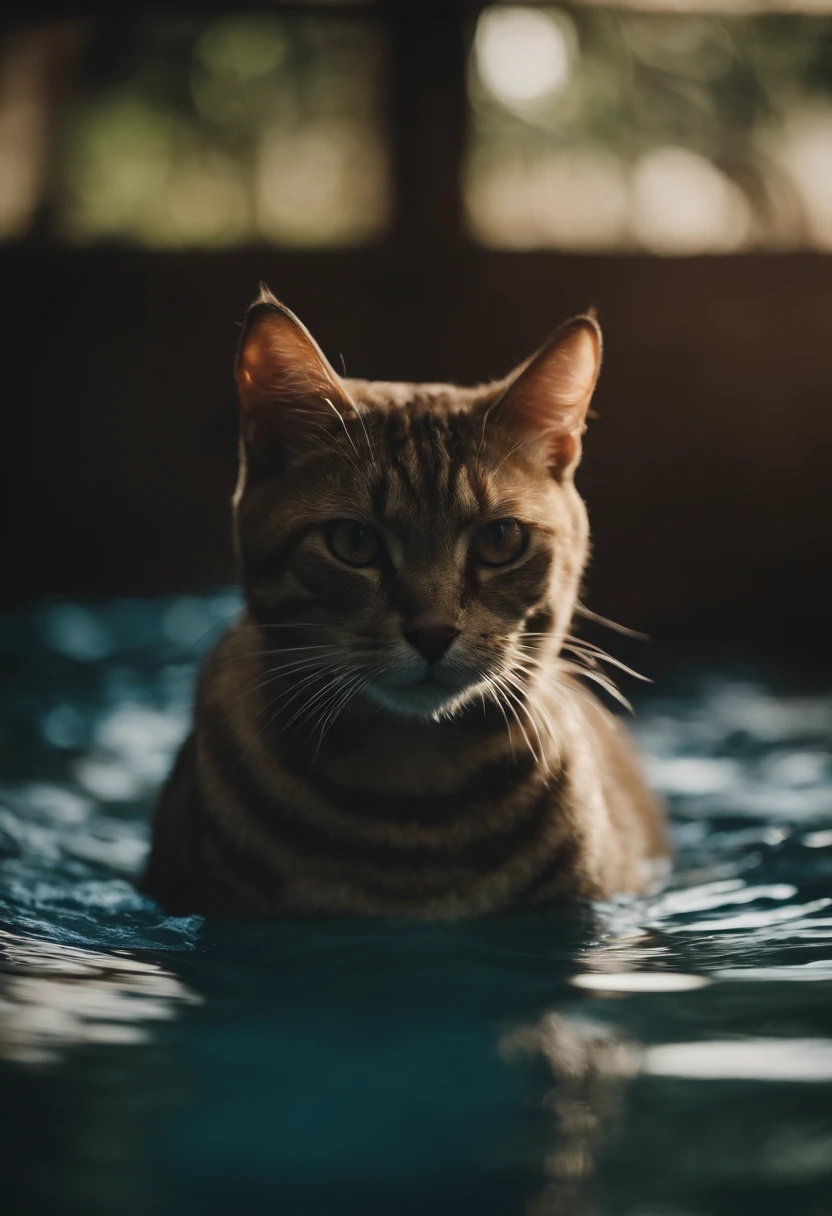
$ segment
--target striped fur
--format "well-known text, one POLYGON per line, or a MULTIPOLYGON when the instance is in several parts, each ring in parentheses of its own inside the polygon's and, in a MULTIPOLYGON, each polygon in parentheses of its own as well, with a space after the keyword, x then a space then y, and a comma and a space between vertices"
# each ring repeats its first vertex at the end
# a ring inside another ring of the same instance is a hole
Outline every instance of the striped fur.
POLYGON ((666 851, 662 817, 645 787, 621 727, 581 686, 563 655, 588 546, 587 515, 572 478, 600 354, 600 336, 592 316, 571 323, 507 381, 474 389, 342 380, 297 320, 265 292, 250 311, 237 364, 243 411, 241 475, 235 498, 236 531, 247 609, 210 656, 200 677, 194 727, 156 809, 153 850, 143 887, 174 912, 259 917, 322 913, 451 917, 488 913, 511 905, 643 890, 666 851), (529 542, 517 560, 502 567, 476 564, 473 537, 486 522, 519 519, 529 542), (326 545, 326 527, 339 519, 354 520, 378 533, 383 547, 370 566, 345 565, 326 545), (460 630, 444 656, 430 665, 403 635, 442 621, 460 630))

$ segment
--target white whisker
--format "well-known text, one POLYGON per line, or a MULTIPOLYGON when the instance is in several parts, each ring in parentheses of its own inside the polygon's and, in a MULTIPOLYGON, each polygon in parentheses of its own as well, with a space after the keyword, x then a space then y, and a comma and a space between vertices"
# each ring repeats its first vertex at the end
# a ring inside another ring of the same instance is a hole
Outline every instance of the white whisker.
POLYGON ((375 468, 378 468, 376 457, 369 439, 369 437, 360 408, 356 404, 354 407, 356 416, 362 428, 367 446, 368 452, 375 468))
POLYGON ((522 709, 522 704, 505 684, 501 676, 496 675, 491 677, 494 682, 501 690, 506 698, 506 707, 513 716, 522 734, 528 749, 535 761, 539 759, 532 745, 528 735, 517 711, 515 707, 515 703, 520 704, 522 709))
POLYGON ((325 736, 334 725, 337 719, 346 707, 350 700, 356 696, 366 684, 367 680, 359 674, 354 677, 347 685, 342 697, 334 706, 327 717, 320 723, 320 733, 313 758, 313 764, 319 752, 325 736))
MULTIPOLYGON (((512 698, 526 717, 535 734, 540 750, 539 762, 549 771, 549 767, 546 752, 536 718, 531 712, 527 703, 529 697, 528 690, 509 672, 504 672, 501 677, 505 685, 505 690, 512 698)), ((552 734, 551 725, 548 732, 552 734)))
POLYGON ((341 423, 345 434, 356 456, 360 458, 357 447, 351 436, 341 413, 329 398, 325 397, 323 399, 330 407, 336 415, 341 423))
POLYGON ((321 674, 332 675, 332 679, 297 710, 285 723, 285 730, 289 729, 295 721, 306 721, 313 711, 315 706, 328 691, 338 685, 343 679, 345 673, 351 672, 352 668, 348 665, 342 665, 339 671, 331 670, 321 674))
POLYGON ((648 641, 650 637, 643 633, 619 624, 588 609, 582 604, 579 601, 576 605, 575 612, 585 618, 619 633, 637 640, 648 641))
POLYGON ((632 705, 611 679, 598 672, 564 660, 558 660, 558 669, 569 674, 579 676, 595 682, 632 714, 634 711, 632 705))
POLYGON ((650 679, 596 647, 575 644, 574 640, 568 639, 562 643, 562 649, 567 650, 580 657, 590 659, 594 665, 603 662, 608 663, 636 679, 648 683, 652 682, 650 679))
POLYGON ((494 683, 493 678, 486 676, 485 678, 488 693, 494 701, 503 716, 506 726, 509 743, 509 750, 511 762, 514 763, 515 757, 514 744, 510 724, 500 697, 499 691, 494 683))

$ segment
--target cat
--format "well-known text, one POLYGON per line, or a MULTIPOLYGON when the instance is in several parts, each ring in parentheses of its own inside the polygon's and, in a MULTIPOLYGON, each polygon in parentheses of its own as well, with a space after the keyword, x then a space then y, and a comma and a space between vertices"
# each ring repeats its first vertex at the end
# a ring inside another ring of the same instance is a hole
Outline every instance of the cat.
POLYGON ((258 918, 331 914, 451 918, 487 914, 518 905, 587 900, 650 888, 665 865, 668 852, 662 811, 648 790, 623 727, 589 692, 563 655, 588 550, 587 512, 574 484, 587 412, 601 366, 602 335, 593 311, 566 322, 545 346, 502 381, 473 388, 346 379, 336 373, 305 326, 264 287, 246 315, 235 367, 241 408, 240 474, 233 500, 235 538, 247 606, 202 667, 194 723, 156 808, 151 856, 142 887, 173 913, 258 918))

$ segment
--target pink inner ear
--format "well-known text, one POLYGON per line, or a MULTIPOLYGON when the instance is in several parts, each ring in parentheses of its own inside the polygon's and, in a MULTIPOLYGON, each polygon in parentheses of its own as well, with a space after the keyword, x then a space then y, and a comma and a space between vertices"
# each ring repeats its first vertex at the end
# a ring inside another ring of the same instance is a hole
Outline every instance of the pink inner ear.
POLYGON ((505 395, 503 407, 508 418, 514 417, 516 422, 548 434, 566 434, 578 429, 582 424, 593 393, 600 365, 600 332, 590 318, 579 318, 534 357, 509 387, 505 395))
POLYGON ((594 388, 598 370, 599 356, 599 346, 597 336, 594 330, 581 325, 570 331, 552 353, 544 368, 544 373, 552 399, 567 408, 579 406, 588 401, 594 388))
POLYGON ((329 374, 313 342, 299 326, 279 314, 267 314, 254 323, 244 341, 239 360, 237 375, 242 407, 247 413, 268 403, 297 405, 314 399, 339 395, 339 389, 333 373, 329 374))

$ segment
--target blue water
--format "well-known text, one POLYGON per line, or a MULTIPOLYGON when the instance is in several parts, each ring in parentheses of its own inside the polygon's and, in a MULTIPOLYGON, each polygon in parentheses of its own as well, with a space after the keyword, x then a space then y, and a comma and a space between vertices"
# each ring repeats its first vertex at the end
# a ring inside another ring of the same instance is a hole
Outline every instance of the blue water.
POLYGON ((543 912, 461 924, 334 922, 229 926, 166 917, 130 885, 146 853, 148 808, 188 722, 196 662, 237 606, 233 592, 206 596, 97 606, 58 602, 3 616, 0 628, 0 1103, 4 1211, 101 1213, 460 1214, 712 1216, 819 1215, 832 1211, 832 702, 818 671, 744 662, 651 659, 657 684, 640 698, 636 727, 652 779, 672 804, 678 858, 672 886, 657 898, 614 902, 564 920, 543 912))

